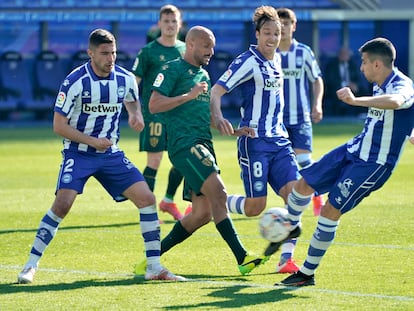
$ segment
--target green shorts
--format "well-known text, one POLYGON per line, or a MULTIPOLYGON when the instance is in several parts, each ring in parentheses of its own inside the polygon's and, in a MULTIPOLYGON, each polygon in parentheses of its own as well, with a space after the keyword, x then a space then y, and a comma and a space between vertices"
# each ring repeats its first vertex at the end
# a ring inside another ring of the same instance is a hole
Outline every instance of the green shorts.
POLYGON ((139 151, 154 152, 161 152, 167 150, 167 143, 166 126, 160 122, 160 118, 155 115, 151 115, 151 117, 145 117, 145 126, 143 130, 140 134, 139 151))
POLYGON ((209 144, 198 144, 190 148, 180 151, 169 158, 174 167, 179 170, 184 177, 183 198, 186 200, 191 201, 191 194, 201 195, 201 188, 206 179, 213 173, 215 172, 219 173, 219 168, 216 162, 214 150, 209 144))

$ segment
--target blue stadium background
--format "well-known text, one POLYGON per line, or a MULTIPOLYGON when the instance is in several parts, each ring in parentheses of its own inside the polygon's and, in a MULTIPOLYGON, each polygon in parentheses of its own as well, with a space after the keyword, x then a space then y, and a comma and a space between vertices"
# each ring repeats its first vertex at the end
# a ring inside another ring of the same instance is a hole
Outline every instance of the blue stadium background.
MULTIPOLYGON (((409 73, 409 31, 412 20, 397 14, 390 15, 390 1, 370 0, 353 1, 315 0, 270 1, 232 0, 228 1, 216 0, 201 1, 197 0, 166 1, 150 0, 0 0, 0 120, 15 120, 27 118, 49 118, 57 88, 61 80, 73 66, 84 60, 88 36, 91 30, 99 27, 111 30, 118 38, 119 63, 130 68, 136 54, 146 43, 146 32, 157 21, 159 8, 164 4, 173 3, 183 11, 183 18, 189 27, 198 24, 211 28, 217 36, 216 62, 209 67, 213 82, 229 60, 255 42, 251 19, 254 9, 261 4, 272 5, 276 7, 290 7, 296 11, 298 19, 297 39, 311 46, 319 59, 322 69, 328 59, 334 56, 341 45, 347 45, 355 52, 364 41, 377 36, 388 37, 398 48, 397 66, 404 72, 409 73), (349 19, 343 18, 344 12, 348 13, 349 19), (353 12, 360 16, 354 19, 353 12), (45 85, 41 85, 40 80, 44 80, 45 85), (383 13, 376 16, 375 11, 383 13)), ((234 95, 224 103, 227 108, 237 110, 238 104, 237 99, 234 95)), ((393 0, 394 5, 410 5, 403 1, 393 0)))

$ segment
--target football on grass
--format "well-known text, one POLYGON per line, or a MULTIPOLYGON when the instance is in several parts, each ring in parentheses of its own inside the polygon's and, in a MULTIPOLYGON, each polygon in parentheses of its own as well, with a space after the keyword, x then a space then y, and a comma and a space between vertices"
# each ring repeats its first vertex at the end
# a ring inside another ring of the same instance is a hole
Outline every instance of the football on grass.
POLYGON ((262 237, 271 242, 279 242, 287 238, 289 234, 291 225, 287 217, 288 212, 285 208, 276 207, 270 208, 263 213, 259 221, 259 230, 262 237))

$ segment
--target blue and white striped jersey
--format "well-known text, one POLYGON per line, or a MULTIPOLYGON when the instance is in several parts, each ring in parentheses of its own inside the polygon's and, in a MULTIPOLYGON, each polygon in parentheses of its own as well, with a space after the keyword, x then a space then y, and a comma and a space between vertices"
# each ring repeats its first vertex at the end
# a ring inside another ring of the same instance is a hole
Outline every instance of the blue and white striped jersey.
POLYGON ((276 54, 272 61, 267 60, 257 49, 256 45, 251 45, 249 49, 237 57, 229 66, 227 70, 216 83, 222 86, 229 92, 237 86, 241 91, 242 96, 241 117, 240 126, 248 126, 255 130, 255 137, 289 137, 283 124, 283 109, 284 105, 283 94, 283 79, 279 56, 276 54))
POLYGON ((414 126, 414 89, 412 80, 396 69, 394 70, 381 86, 374 84, 373 89, 373 95, 376 96, 387 94, 401 94, 405 99, 405 103, 398 109, 385 109, 369 108, 365 122, 363 131, 352 139, 347 142, 347 151, 365 161, 375 162, 383 165, 385 164, 394 167, 397 163, 402 152, 404 146, 414 126))
POLYGON ((318 77, 322 76, 320 68, 310 47, 293 39, 289 51, 280 51, 278 47, 277 51, 281 57, 281 64, 284 76, 284 97, 285 101, 284 116, 284 123, 287 125, 293 125, 300 124, 304 122, 310 122, 311 101, 310 87, 309 83, 313 83, 318 77))
MULTIPOLYGON (((65 79, 62 84, 55 103, 54 111, 66 116, 69 120, 69 125, 90 136, 99 138, 106 137, 113 142, 113 146, 106 152, 114 152, 119 151, 117 144, 119 140, 119 120, 124 101, 134 101, 138 100, 138 87, 134 75, 120 66, 116 65, 108 78, 101 78, 95 75, 89 62, 72 71, 65 79)), ((65 138, 63 141, 64 149, 96 153, 96 149, 84 144, 77 143, 65 138)))

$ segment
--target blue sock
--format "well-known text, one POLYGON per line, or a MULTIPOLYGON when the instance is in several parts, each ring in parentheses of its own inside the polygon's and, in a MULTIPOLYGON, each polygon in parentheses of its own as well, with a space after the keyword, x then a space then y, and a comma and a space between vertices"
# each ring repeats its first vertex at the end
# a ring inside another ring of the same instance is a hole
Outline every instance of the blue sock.
POLYGON ((328 248, 332 243, 335 237, 336 231, 340 221, 334 221, 324 217, 320 216, 318 220, 318 223, 309 245, 307 257, 300 271, 307 275, 313 275, 315 271, 319 265, 328 248))
POLYGON ((244 208, 246 199, 245 196, 237 195, 229 195, 227 199, 227 203, 228 209, 230 213, 245 215, 245 213, 244 208))
POLYGON ((139 208, 140 224, 141 232, 144 240, 145 252, 146 250, 147 266, 148 270, 156 270, 160 268, 160 249, 161 245, 160 238, 160 227, 159 223, 158 216, 155 205, 139 208))
POLYGON ((311 200, 313 195, 304 195, 306 196, 299 194, 294 188, 290 194, 289 193, 288 200, 288 205, 287 207, 289 215, 288 216, 291 222, 292 226, 296 226, 301 220, 301 216, 303 212, 307 207, 309 204, 311 200))
POLYGON ((42 219, 39 225, 38 229, 30 254, 29 259, 26 265, 37 268, 39 261, 45 250, 51 241, 54 237, 58 229, 58 227, 62 219, 54 214, 50 208, 42 219))
POLYGON ((293 257, 293 255, 295 248, 297 240, 298 239, 293 239, 285 241, 282 245, 281 248, 281 250, 280 263, 282 264, 285 262, 289 259, 293 257))

